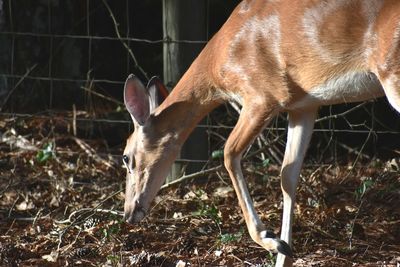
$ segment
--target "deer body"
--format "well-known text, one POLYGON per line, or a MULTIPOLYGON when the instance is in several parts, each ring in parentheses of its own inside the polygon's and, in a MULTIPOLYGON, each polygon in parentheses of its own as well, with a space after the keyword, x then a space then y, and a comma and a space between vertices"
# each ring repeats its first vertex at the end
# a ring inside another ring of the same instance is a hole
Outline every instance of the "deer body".
POLYGON ((236 101, 242 105, 240 117, 225 145, 224 162, 234 187, 250 234, 254 241, 266 249, 279 252, 276 266, 292 266, 291 229, 296 188, 304 156, 310 140, 318 107, 324 105, 367 100, 386 95, 392 106, 400 112, 400 0, 338 0, 334 1, 312 0, 297 1, 287 0, 250 0, 241 2, 221 29, 210 41, 167 98, 158 106, 165 94, 165 89, 159 81, 153 80, 146 88, 133 76, 128 77, 125 87, 125 104, 134 121, 135 131, 128 140, 124 153, 124 161, 128 169, 125 208, 125 215, 128 222, 136 222, 142 219, 163 182, 182 145, 197 123, 214 108, 227 101, 236 101), (243 153, 274 116, 281 112, 287 112, 289 120, 287 143, 281 173, 281 184, 284 202, 281 238, 266 230, 256 213, 241 170, 240 162, 243 153))

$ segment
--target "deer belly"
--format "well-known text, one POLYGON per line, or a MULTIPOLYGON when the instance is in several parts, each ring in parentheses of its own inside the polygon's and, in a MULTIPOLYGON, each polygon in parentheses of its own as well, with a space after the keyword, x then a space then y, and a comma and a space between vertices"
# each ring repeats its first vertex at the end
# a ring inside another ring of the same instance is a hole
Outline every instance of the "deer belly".
POLYGON ((327 105, 343 103, 358 102, 379 97, 384 95, 383 89, 378 79, 375 74, 366 72, 355 72, 351 73, 347 73, 343 75, 332 78, 323 83, 308 90, 307 89, 307 94, 294 103, 292 103, 288 109, 305 108, 311 106, 327 105))

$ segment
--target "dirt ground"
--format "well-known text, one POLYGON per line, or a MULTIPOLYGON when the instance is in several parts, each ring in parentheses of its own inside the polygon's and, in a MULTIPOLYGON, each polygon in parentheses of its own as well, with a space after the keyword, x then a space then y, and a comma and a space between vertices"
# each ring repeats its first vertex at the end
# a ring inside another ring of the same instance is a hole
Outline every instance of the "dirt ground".
MULTIPOLYGON (((257 246, 249 237, 227 174, 222 170, 202 179, 192 180, 162 189, 146 219, 138 225, 128 225, 122 221, 121 212, 123 206, 124 170, 121 165, 120 148, 109 148, 103 140, 87 140, 74 137, 70 132, 68 123, 62 120, 37 118, 14 119, 0 118, 0 266, 273 266, 276 256, 257 246)), ((306 165, 302 173, 295 212, 296 219, 293 229, 295 266, 400 266, 400 178, 398 161, 394 160, 386 162, 375 160, 342 166, 328 164, 306 165)), ((257 210, 268 228, 279 234, 282 208, 278 165, 257 166, 248 161, 243 166, 257 210)))

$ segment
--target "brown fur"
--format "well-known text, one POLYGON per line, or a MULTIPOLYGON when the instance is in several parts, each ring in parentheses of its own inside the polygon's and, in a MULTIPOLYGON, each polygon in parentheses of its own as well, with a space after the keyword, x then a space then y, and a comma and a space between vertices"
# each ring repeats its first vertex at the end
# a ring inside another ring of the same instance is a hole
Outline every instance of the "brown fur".
POLYGON ((143 126, 135 125, 135 132, 128 140, 125 152, 136 164, 136 168, 127 175, 127 196, 124 213, 130 222, 142 218, 152 199, 164 180, 168 169, 175 158, 179 149, 195 126, 206 114, 225 101, 234 100, 241 102, 243 107, 238 121, 225 145, 225 164, 233 183, 251 237, 262 247, 282 253, 278 258, 277 266, 291 266, 291 228, 296 185, 318 107, 322 105, 365 100, 386 94, 391 104, 400 112, 400 0, 247 0, 241 2, 221 29, 210 41, 165 101, 156 109, 143 126), (282 188, 284 199, 284 210, 281 240, 266 234, 265 227, 257 216, 246 186, 240 166, 240 161, 243 153, 274 115, 284 111, 289 113, 288 139, 282 169, 282 188), (134 179, 136 183, 135 193, 132 188, 134 179))

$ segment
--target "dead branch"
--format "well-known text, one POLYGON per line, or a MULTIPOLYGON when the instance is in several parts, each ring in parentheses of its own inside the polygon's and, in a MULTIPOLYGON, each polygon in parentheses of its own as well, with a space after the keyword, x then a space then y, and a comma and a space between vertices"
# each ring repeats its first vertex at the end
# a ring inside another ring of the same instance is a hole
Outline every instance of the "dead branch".
MULTIPOLYGON (((57 224, 64 224, 73 223, 77 221, 79 219, 72 219, 75 217, 79 218, 83 216, 84 215, 90 214, 91 215, 94 213, 104 213, 116 215, 121 216, 123 215, 121 211, 110 210, 106 209, 92 208, 82 208, 80 209, 75 211, 70 214, 67 219, 63 220, 55 220, 53 221, 57 224), (81 214, 79 213, 83 213, 83 215, 81 214)), ((84 218, 86 219, 90 217, 91 216, 88 216, 84 218)))
POLYGON ((81 148, 81 149, 85 151, 87 155, 94 159, 97 162, 105 165, 109 168, 114 168, 114 166, 104 159, 97 154, 95 150, 91 146, 81 139, 77 138, 78 137, 73 137, 73 139, 81 148))
POLYGON ((370 101, 365 102, 361 103, 356 106, 345 111, 339 114, 336 114, 327 116, 320 118, 315 121, 316 123, 328 120, 340 118, 344 117, 348 114, 372 102, 370 101))
POLYGON ((118 38, 126 49, 134 62, 136 68, 144 75, 146 79, 149 79, 147 74, 144 70, 139 64, 138 61, 130 48, 126 42, 122 38, 118 28, 118 24, 114 15, 111 9, 106 0, 103 0, 103 3, 106 7, 109 13, 114 25, 115 32, 118 38))
POLYGON ((1 103, 0 111, 2 111, 4 106, 5 106, 11 96, 18 87, 32 71, 36 68, 37 64, 38 63, 36 63, 26 71, 24 75, 20 78, 14 87, 13 87, 5 98, 2 104, 1 103))
POLYGON ((161 188, 162 189, 166 188, 171 186, 182 182, 186 180, 195 178, 199 177, 215 172, 219 170, 224 166, 220 165, 215 167, 201 171, 188 175, 183 176, 180 178, 163 185, 161 188))

